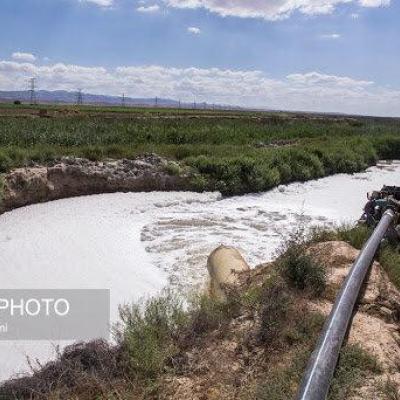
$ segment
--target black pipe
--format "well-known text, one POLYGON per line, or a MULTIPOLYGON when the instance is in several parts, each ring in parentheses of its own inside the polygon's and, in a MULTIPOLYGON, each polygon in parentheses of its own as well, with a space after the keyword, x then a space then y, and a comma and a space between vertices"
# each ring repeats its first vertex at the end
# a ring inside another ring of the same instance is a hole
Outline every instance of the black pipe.
POLYGON ((363 283, 374 258, 376 252, 385 234, 395 217, 395 213, 389 209, 383 215, 379 223, 369 239, 364 246, 352 267, 337 297, 331 312, 324 326, 320 337, 316 347, 312 354, 306 370, 296 399, 299 400, 325 400, 327 396, 338 359, 340 350, 351 320, 353 311, 363 283))

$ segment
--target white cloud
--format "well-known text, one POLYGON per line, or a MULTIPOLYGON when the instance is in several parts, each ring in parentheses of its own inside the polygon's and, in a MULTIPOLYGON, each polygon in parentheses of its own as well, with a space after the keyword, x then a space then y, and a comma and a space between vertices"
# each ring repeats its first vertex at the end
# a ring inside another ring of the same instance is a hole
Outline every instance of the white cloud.
POLYGON ((97 94, 121 95, 122 92, 131 97, 162 97, 180 99, 191 103, 194 97, 200 102, 231 104, 252 107, 262 107, 287 110, 300 110, 400 116, 400 90, 380 86, 372 81, 325 74, 320 72, 294 73, 282 79, 272 79, 261 71, 247 70, 224 70, 216 68, 203 69, 197 68, 174 68, 159 66, 123 66, 111 69, 100 67, 85 67, 77 65, 56 64, 40 65, 11 61, 0 61, 0 87, 4 90, 18 90, 27 88, 28 77, 36 76, 39 89, 55 90, 60 89, 74 91, 81 87, 85 92, 97 94))
POLYGON ((199 35, 201 33, 201 29, 197 27, 188 27, 187 30, 187 32, 192 34, 199 35))
POLYGON ((389 0, 359 0, 359 4, 364 7, 372 8, 379 7, 386 7, 390 5, 391 1, 389 0))
POLYGON ((111 7, 113 5, 114 1, 115 0, 80 0, 78 1, 92 3, 97 5, 101 7, 111 7))
POLYGON ((323 34, 319 36, 323 39, 334 40, 341 38, 341 34, 336 33, 332 33, 330 34, 323 34))
MULTIPOLYGON (((287 18, 295 11, 308 15, 329 14, 333 12, 338 5, 342 4, 355 2, 357 0, 250 0, 246 1, 240 0, 163 0, 166 5, 173 8, 190 9, 202 8, 222 16, 232 16, 244 18, 261 18, 267 20, 277 20, 287 18)), ((358 0, 360 5, 366 7, 376 7, 385 6, 390 4, 390 0, 358 0)))
POLYGON ((36 61, 36 57, 33 54, 25 52, 16 52, 12 53, 11 57, 13 60, 20 61, 32 62, 36 61))
POLYGON ((154 5, 148 6, 141 6, 136 9, 138 12, 145 13, 155 13, 159 11, 160 9, 159 5, 155 4, 154 5))

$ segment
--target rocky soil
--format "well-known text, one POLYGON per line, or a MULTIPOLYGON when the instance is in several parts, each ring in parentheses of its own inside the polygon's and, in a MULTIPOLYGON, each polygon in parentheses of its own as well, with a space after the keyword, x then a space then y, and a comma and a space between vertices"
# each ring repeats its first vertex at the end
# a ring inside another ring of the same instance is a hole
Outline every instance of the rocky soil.
POLYGON ((177 164, 153 154, 149 154, 135 159, 109 160, 98 162, 90 161, 86 159, 68 157, 62 158, 46 166, 40 165, 35 165, 25 168, 15 169, 3 176, 3 186, 0 204, 0 213, 19 207, 41 202, 76 196, 113 192, 166 191, 193 190, 191 183, 191 174, 182 170, 177 164))

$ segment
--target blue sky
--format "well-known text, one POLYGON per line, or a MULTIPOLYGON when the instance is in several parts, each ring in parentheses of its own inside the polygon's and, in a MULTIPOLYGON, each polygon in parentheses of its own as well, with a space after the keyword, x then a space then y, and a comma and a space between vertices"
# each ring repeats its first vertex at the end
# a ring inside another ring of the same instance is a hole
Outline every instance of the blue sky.
POLYGON ((14 89, 25 84, 30 75, 38 77, 38 84, 47 89, 83 87, 88 92, 116 94, 122 91, 132 96, 163 96, 213 102, 227 102, 249 106, 368 113, 380 115, 400 115, 400 2, 385 0, 360 0, 356 1, 334 0, 156 0, 0 0, 0 89, 14 89))

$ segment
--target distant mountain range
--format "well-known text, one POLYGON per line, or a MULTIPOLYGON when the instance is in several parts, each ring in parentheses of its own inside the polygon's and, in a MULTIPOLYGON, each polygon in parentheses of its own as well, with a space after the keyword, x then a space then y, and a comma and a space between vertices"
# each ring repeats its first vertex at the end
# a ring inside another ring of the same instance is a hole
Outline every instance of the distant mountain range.
MULTIPOLYGON (((191 108, 195 106, 199 109, 203 108, 230 109, 240 109, 240 107, 225 105, 215 105, 207 103, 186 103, 177 101, 172 99, 158 98, 139 98, 125 97, 123 101, 122 96, 97 95, 86 93, 82 93, 83 104, 98 105, 103 105, 118 106, 124 104, 127 106, 140 106, 151 107, 155 106, 164 107, 176 107, 191 108)), ((38 103, 76 104, 78 100, 78 94, 79 93, 61 90, 53 91, 39 90, 35 92, 36 98, 38 103)), ((22 102, 30 102, 30 91, 0 91, 0 102, 8 102, 18 100, 22 102)))

